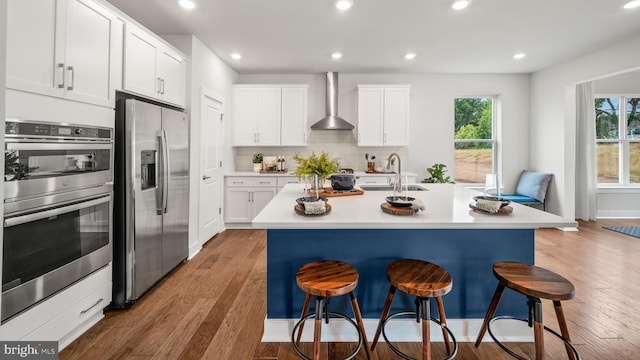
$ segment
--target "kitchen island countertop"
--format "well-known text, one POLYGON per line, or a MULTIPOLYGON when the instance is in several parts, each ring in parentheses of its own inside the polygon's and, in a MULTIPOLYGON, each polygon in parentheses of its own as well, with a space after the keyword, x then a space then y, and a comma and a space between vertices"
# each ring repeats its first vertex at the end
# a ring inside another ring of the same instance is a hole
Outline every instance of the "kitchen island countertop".
POLYGON ((333 197, 328 200, 332 207, 331 212, 323 216, 305 216, 297 214, 294 210, 296 198, 304 196, 304 184, 288 184, 276 196, 253 220, 254 227, 272 229, 351 228, 420 229, 451 228, 468 229, 509 228, 513 229, 553 227, 562 228, 576 228, 577 222, 523 205, 512 203, 513 213, 505 215, 494 215, 476 212, 469 208, 469 204, 474 196, 482 194, 461 185, 443 184, 414 184, 427 189, 426 191, 410 191, 409 196, 420 199, 427 209, 410 216, 391 215, 383 212, 379 206, 385 202, 385 197, 393 194, 389 191, 376 191, 366 190, 364 195, 333 197))

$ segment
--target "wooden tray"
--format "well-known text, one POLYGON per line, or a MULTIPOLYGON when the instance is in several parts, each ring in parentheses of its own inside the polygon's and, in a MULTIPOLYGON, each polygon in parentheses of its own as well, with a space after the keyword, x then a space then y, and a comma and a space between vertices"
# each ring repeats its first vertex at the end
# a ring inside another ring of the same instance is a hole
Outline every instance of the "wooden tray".
POLYGON ((320 216, 328 214, 331 210, 331 205, 327 203, 325 206, 325 213, 321 214, 307 214, 306 215, 305 210, 301 205, 297 204, 296 204, 294 208, 297 214, 305 216, 320 216))
POLYGON ((512 207, 508 206, 504 206, 499 209, 498 212, 494 213, 489 212, 480 209, 475 206, 475 201, 469 203, 469 207, 474 211, 480 213, 492 215, 507 215, 512 213, 513 209, 512 207))
POLYGON ((365 194, 363 190, 356 188, 351 189, 353 190, 334 190, 333 188, 329 187, 325 187, 321 193, 317 194, 321 197, 335 197, 344 196, 361 195, 365 194))
POLYGON ((386 202, 385 202, 380 205, 380 206, 383 212, 394 215, 413 215, 417 213, 418 211, 417 209, 413 209, 410 207, 396 207, 386 202))

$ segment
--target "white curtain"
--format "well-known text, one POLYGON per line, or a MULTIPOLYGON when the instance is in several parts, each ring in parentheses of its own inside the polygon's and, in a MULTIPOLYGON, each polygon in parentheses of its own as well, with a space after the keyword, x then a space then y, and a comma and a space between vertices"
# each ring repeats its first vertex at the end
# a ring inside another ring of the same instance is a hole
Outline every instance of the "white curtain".
POLYGON ((576 182, 575 191, 576 207, 575 212, 576 218, 588 221, 596 219, 597 211, 596 201, 597 193, 597 181, 595 131, 595 101, 591 82, 576 85, 576 116, 577 120, 576 143, 576 182))

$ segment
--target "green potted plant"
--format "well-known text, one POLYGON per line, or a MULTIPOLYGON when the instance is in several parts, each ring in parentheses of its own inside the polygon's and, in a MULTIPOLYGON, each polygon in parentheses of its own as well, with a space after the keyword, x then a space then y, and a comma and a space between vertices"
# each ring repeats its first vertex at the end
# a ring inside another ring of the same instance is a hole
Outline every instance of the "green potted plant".
POLYGON ((428 173, 429 173, 430 177, 422 180, 421 183, 449 183, 454 184, 455 182, 451 180, 450 176, 445 176, 446 170, 445 171, 446 165, 437 163, 426 169, 428 173))
POLYGON ((259 172, 262 170, 263 154, 261 153, 254 153, 252 157, 253 167, 253 171, 255 172, 259 172))
POLYGON ((313 186, 313 175, 317 175, 318 179, 318 183, 320 187, 323 187, 325 180, 333 174, 339 172, 339 158, 330 158, 328 154, 323 151, 319 156, 312 152, 310 156, 304 157, 297 154, 292 158, 298 166, 294 173, 301 179, 309 180, 313 186))

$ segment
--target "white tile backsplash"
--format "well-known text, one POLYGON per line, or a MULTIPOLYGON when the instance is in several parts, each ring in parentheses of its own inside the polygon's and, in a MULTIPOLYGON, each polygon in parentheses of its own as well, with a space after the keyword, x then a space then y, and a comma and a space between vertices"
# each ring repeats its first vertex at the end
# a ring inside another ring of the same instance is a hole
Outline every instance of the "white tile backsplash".
POLYGON ((235 153, 235 171, 251 171, 253 167, 252 160, 252 154, 260 152, 265 155, 284 156, 289 171, 295 171, 296 165, 292 158, 297 153, 304 156, 308 156, 312 152, 320 153, 323 151, 327 152, 329 156, 339 158, 341 168, 351 168, 355 170, 365 171, 367 166, 365 158, 366 153, 376 156, 375 162, 377 167, 381 167, 386 166, 386 160, 391 153, 398 153, 403 160, 405 148, 401 147, 357 147, 356 136, 353 131, 343 130, 310 130, 306 147, 237 147, 235 153))

